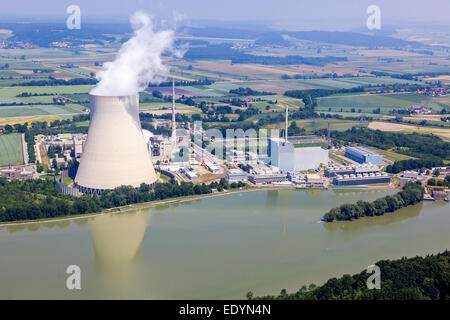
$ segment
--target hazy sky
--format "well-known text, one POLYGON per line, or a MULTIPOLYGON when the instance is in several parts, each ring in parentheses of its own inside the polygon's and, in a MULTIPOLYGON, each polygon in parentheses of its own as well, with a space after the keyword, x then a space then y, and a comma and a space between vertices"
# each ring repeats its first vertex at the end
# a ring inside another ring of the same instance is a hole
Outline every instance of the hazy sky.
POLYGON ((202 19, 225 20, 269 20, 282 27, 295 26, 301 28, 330 28, 347 29, 364 26, 367 18, 366 11, 367 6, 373 4, 380 6, 383 24, 395 24, 399 23, 406 27, 410 24, 424 23, 443 24, 449 24, 450 10, 450 0, 285 0, 3 0, 0 9, 0 17, 20 17, 33 16, 39 18, 44 18, 56 16, 65 16, 66 7, 72 4, 80 5, 83 18, 103 17, 128 18, 134 11, 141 9, 158 18, 173 19, 173 15, 182 16, 188 21, 202 19))

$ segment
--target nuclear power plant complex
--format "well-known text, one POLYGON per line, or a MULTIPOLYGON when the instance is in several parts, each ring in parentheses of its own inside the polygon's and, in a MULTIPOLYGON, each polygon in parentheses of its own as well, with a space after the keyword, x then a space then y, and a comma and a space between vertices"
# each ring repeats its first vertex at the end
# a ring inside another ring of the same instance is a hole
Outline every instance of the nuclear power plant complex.
POLYGON ((124 185, 138 187, 143 183, 153 185, 158 179, 152 163, 151 154, 144 139, 139 118, 139 94, 127 96, 102 96, 90 94, 90 103, 91 107, 89 131, 77 173, 74 181, 79 190, 84 193, 98 193, 124 185))

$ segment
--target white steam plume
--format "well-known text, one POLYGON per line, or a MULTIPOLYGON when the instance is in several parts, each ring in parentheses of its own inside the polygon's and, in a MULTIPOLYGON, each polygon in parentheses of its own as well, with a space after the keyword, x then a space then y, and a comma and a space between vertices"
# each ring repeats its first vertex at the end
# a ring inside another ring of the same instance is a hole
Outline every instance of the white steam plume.
POLYGON ((104 63, 102 70, 97 72, 96 77, 99 81, 97 85, 91 92, 92 94, 106 96, 122 96, 135 94, 145 89, 150 82, 155 83, 162 81, 164 75, 168 73, 169 69, 162 61, 161 56, 165 51, 171 51, 174 39, 174 35, 173 31, 167 30, 156 32, 153 29, 153 25, 150 17, 145 13, 138 11, 133 14, 130 20, 134 33, 133 37, 123 44, 114 61, 104 63))

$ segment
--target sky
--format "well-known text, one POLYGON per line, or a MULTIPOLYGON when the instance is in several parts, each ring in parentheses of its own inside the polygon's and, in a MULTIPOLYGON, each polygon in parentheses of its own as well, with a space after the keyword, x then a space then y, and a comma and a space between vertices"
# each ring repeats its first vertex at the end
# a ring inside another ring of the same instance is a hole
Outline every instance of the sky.
POLYGON ((6 18, 21 17, 31 17, 42 19, 67 16, 66 9, 69 5, 78 5, 81 9, 82 17, 92 22, 113 18, 126 20, 135 10, 143 10, 158 19, 166 19, 172 21, 182 21, 196 25, 195 20, 256 21, 270 21, 272 26, 290 29, 334 29, 346 30, 364 26, 367 19, 366 8, 370 5, 378 5, 381 10, 382 23, 389 25, 400 24, 404 27, 427 24, 434 25, 449 25, 450 7, 450 0, 306 0, 137 0, 4 0, 0 9, 0 17, 6 18))

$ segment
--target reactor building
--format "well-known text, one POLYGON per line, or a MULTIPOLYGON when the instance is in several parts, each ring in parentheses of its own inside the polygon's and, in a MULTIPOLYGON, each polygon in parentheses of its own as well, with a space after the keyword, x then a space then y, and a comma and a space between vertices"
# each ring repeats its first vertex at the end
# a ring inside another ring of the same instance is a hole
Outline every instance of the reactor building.
POLYGON ((314 170, 318 168, 322 165, 326 165, 328 162, 328 150, 321 147, 296 147, 292 142, 288 141, 288 109, 286 106, 286 114, 284 138, 268 138, 268 160, 270 164, 279 168, 281 172, 285 173, 293 171, 305 171, 313 169, 314 170))
POLYGON ((91 107, 90 118, 90 124, 86 141, 78 170, 74 181, 79 190, 84 193, 100 193, 105 190, 109 190, 121 186, 131 186, 137 188, 143 183, 153 185, 158 179, 152 163, 151 154, 148 149, 141 127, 139 117, 139 94, 124 96, 103 96, 90 94, 90 103, 91 107))

